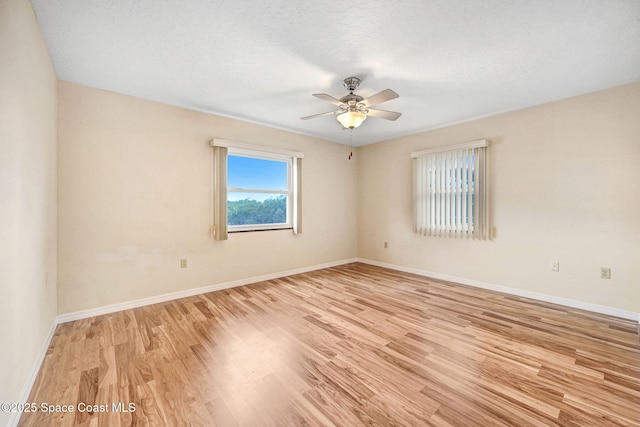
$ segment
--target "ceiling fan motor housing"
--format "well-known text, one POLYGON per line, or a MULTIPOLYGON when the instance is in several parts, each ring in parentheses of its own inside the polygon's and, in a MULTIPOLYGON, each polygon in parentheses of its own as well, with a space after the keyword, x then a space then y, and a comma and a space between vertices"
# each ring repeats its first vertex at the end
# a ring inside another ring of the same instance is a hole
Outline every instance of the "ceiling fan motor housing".
POLYGON ((340 100, 345 106, 342 108, 351 108, 364 107, 364 105, 360 106, 359 104, 362 100, 363 102, 363 97, 351 93, 341 98, 340 100))
POLYGON ((343 80, 343 86, 351 92, 339 100, 345 105, 341 107, 343 112, 352 111, 356 111, 365 114, 369 113, 365 106, 360 104, 364 99, 364 98, 360 96, 353 93, 353 92, 359 85, 361 81, 358 77, 348 77, 343 80))

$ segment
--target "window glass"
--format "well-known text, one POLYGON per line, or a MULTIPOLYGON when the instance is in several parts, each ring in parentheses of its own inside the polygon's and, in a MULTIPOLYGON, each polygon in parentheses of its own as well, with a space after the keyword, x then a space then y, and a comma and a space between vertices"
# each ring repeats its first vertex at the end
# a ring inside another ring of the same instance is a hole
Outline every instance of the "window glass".
POLYGON ((290 213, 291 185, 290 160, 270 159, 245 155, 236 155, 228 154, 228 165, 227 216, 229 231, 242 231, 277 228, 291 228, 290 213))
POLYGON ((270 160, 258 158, 233 155, 228 155, 228 188, 235 188, 273 190, 285 190, 288 188, 287 175, 287 166, 288 162, 284 161, 270 160))
POLYGON ((288 196, 280 195, 275 197, 271 196, 265 198, 264 194, 258 193, 229 193, 228 208, 228 226, 266 224, 283 224, 287 223, 287 216, 288 196))

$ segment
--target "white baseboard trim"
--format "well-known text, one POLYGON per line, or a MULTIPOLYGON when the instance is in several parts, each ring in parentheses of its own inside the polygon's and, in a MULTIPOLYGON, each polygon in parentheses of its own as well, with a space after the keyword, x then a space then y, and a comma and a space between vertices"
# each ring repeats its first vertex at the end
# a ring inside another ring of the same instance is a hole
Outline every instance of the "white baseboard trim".
MULTIPOLYGON (((35 363, 28 378, 27 379, 19 396, 16 402, 19 403, 27 403, 30 394, 47 352, 55 332, 58 323, 54 321, 50 328, 49 332, 45 338, 35 363)), ((12 412, 6 425, 8 427, 14 427, 18 425, 22 412, 12 412)))
POLYGON ((368 259, 358 258, 358 262, 404 272, 410 273, 441 280, 457 283, 508 294, 556 304, 589 311, 597 313, 636 321, 640 324, 640 313, 591 303, 584 302, 566 298, 508 287, 465 278, 427 271, 368 259))
POLYGON ((246 285, 312 271, 357 262, 357 258, 352 258, 305 267, 237 280, 196 288, 125 302, 96 308, 63 314, 57 316, 57 323, 63 323, 115 312, 168 301, 215 291, 246 285))

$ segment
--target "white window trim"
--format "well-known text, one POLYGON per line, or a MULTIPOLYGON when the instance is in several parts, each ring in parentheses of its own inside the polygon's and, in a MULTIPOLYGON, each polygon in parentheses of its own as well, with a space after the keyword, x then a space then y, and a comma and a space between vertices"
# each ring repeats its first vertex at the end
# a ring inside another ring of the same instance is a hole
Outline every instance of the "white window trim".
POLYGON ((287 190, 273 190, 253 189, 232 187, 227 189, 227 198, 230 193, 252 193, 275 194, 287 195, 287 215, 285 223, 262 224, 240 225, 228 225, 228 233, 236 232, 257 231, 285 229, 293 229, 293 209, 294 203, 293 184, 292 180, 293 174, 293 161, 291 156, 287 155, 261 152, 238 148, 228 147, 228 156, 236 156, 253 158, 274 161, 281 161, 287 164, 287 190))
POLYGON ((231 141, 222 139, 214 138, 210 143, 213 148, 215 146, 228 148, 229 150, 233 149, 237 154, 244 150, 248 154, 254 155, 259 152, 259 153, 283 156, 294 158, 304 158, 304 153, 296 151, 271 147, 250 144, 231 141))
POLYGON ((489 143, 485 138, 481 140, 477 140, 465 143, 458 144, 446 146, 442 146, 418 151, 411 152, 411 158, 422 157, 429 154, 441 152, 458 150, 470 148, 488 147, 489 143))

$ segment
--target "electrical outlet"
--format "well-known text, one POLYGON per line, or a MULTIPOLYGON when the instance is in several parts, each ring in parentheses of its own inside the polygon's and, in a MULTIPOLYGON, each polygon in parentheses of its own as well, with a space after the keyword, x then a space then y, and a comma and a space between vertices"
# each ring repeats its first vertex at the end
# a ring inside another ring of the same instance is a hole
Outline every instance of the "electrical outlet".
POLYGON ((187 260, 188 259, 184 258, 180 260, 180 267, 183 268, 187 268, 187 260))
POLYGON ((384 247, 385 249, 388 248, 388 242, 384 242, 384 247))
POLYGON ((550 270, 552 271, 559 272, 559 261, 555 260, 557 261, 552 261, 550 265, 550 270))
POLYGON ((606 267, 602 267, 601 270, 601 279, 611 279, 611 269, 606 267))

